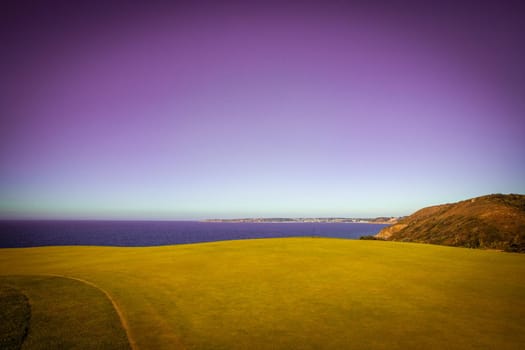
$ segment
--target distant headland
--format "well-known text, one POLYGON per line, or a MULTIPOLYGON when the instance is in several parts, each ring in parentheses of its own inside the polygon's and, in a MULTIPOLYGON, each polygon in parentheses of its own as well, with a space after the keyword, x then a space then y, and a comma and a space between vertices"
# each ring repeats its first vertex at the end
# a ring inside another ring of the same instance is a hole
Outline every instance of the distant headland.
POLYGON ((331 217, 321 217, 319 218, 248 218, 226 219, 207 219, 202 221, 209 222, 216 222, 239 223, 362 223, 385 224, 396 224, 402 217, 387 217, 365 218, 353 218, 331 217))

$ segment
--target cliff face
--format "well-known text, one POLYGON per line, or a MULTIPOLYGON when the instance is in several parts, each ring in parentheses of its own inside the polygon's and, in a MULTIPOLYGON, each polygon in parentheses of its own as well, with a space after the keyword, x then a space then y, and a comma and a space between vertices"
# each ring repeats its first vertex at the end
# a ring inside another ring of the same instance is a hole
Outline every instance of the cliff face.
POLYGON ((379 232, 375 237, 396 241, 407 241, 476 248, 486 248, 501 249, 509 251, 525 252, 525 195, 509 194, 510 195, 494 194, 475 198, 451 204, 440 205, 424 208, 401 220, 396 224, 386 228, 379 232))
POLYGON ((405 228, 408 225, 404 224, 398 224, 400 223, 389 226, 381 230, 375 237, 383 239, 387 239, 391 237, 393 235, 405 228))

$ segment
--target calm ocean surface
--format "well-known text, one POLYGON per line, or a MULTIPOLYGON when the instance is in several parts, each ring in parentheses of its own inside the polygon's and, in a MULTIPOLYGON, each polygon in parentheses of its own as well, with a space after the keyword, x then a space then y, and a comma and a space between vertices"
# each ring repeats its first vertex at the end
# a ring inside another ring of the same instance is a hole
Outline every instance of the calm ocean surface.
POLYGON ((372 235, 389 225, 379 224, 353 223, 226 223, 187 221, 0 221, 0 247, 27 247, 57 245, 91 245, 114 246, 152 246, 229 240, 257 238, 308 236, 356 239, 363 235, 372 235))

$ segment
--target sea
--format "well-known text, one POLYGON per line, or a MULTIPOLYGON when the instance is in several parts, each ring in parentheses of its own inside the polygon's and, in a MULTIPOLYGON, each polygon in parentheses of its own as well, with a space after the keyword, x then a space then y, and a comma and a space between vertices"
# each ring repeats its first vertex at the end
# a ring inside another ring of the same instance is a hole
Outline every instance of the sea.
POLYGON ((384 227, 389 225, 366 223, 247 223, 225 222, 185 221, 79 221, 75 220, 59 221, 32 221, 0 221, 0 248, 77 245, 116 246, 155 246, 244 239, 284 237, 326 237, 350 239, 357 239, 361 236, 376 234, 384 227))

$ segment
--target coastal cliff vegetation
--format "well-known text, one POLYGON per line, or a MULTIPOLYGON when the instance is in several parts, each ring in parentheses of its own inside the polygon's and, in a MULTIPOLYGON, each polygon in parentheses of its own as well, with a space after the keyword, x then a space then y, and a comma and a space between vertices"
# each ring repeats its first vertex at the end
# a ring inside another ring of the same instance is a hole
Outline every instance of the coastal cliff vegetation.
POLYGON ((377 238, 395 241, 404 241, 426 243, 473 248, 495 249, 525 253, 525 195, 515 194, 493 194, 449 204, 438 205, 424 208, 401 220, 397 223, 384 229, 377 234, 377 238))

